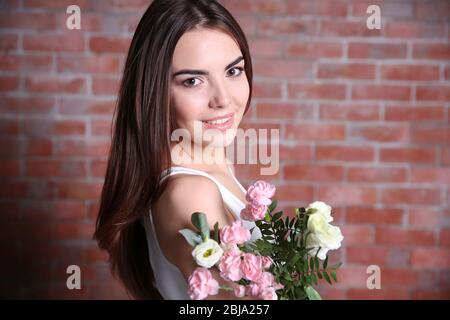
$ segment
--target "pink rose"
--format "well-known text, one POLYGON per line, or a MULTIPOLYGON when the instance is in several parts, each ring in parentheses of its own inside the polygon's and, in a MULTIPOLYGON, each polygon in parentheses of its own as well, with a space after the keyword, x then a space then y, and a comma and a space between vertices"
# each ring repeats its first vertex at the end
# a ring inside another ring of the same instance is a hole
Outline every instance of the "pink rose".
POLYGON ((220 271, 220 276, 224 279, 230 281, 239 281, 242 277, 241 267, 242 259, 241 261, 242 252, 238 249, 236 245, 231 245, 228 250, 226 250, 222 256, 218 267, 220 271))
POLYGON ((243 259, 241 265, 241 270, 244 278, 248 280, 253 281, 257 279, 261 274, 262 270, 262 266, 260 257, 250 253, 247 253, 243 255, 243 259))
POLYGON ((241 244, 245 242, 246 241, 250 240, 251 236, 250 231, 247 229, 243 227, 242 221, 238 220, 233 222, 231 226, 224 226, 220 231, 220 237, 221 243, 226 245, 231 244, 241 244))
POLYGON ((267 206, 260 206, 252 204, 247 204, 245 208, 240 212, 241 219, 249 221, 254 221, 261 220, 264 218, 267 211, 267 206))
POLYGON ((236 297, 244 297, 245 293, 245 286, 236 284, 235 286, 234 284, 234 293, 236 297))
POLYGON ((259 206, 267 206, 271 204, 271 199, 274 195, 276 190, 275 186, 261 180, 259 180, 249 187, 247 192, 246 199, 250 202, 259 206))
POLYGON ((272 265, 273 261, 271 258, 271 257, 266 256, 262 256, 261 258, 262 260, 262 264, 263 268, 267 269, 272 265))
POLYGON ((198 266, 188 279, 188 286, 189 284, 188 293, 192 300, 200 300, 205 299, 209 295, 216 295, 219 289, 219 285, 217 281, 212 277, 212 275, 208 269, 200 267, 198 266))
POLYGON ((250 283, 246 288, 246 294, 256 299, 260 298, 259 297, 259 295, 262 289, 260 285, 256 283, 250 283))
POLYGON ((267 287, 263 289, 262 289, 260 293, 259 294, 259 298, 263 300, 277 300, 278 298, 274 288, 272 287, 267 287))

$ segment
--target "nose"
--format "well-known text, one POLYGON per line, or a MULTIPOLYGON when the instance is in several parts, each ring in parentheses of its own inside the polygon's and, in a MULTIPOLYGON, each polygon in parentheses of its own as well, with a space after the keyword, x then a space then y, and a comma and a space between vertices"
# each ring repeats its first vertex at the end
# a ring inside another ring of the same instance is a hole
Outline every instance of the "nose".
POLYGON ((231 102, 231 100, 229 92, 226 87, 224 83, 219 83, 214 86, 212 93, 209 105, 213 108, 226 108, 230 106, 231 102))

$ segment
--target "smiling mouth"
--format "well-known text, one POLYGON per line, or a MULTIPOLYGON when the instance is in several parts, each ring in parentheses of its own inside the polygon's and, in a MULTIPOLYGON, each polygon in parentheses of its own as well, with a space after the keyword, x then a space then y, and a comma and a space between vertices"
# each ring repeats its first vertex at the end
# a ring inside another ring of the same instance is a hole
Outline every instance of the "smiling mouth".
POLYGON ((215 120, 203 121, 202 122, 205 129, 209 129, 212 128, 222 130, 228 129, 232 127, 234 120, 234 114, 230 116, 229 117, 215 120))

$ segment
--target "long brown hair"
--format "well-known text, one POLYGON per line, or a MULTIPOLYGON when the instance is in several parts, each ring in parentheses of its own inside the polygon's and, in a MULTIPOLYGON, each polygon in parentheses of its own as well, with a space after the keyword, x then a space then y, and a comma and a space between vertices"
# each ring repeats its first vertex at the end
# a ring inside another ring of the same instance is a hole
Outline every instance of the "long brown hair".
POLYGON ((250 104, 252 83, 252 64, 248 46, 244 33, 230 13, 215 0, 154 0, 144 14, 139 23, 135 32, 129 49, 115 111, 111 145, 94 237, 98 242, 99 247, 109 252, 109 261, 113 275, 119 278, 133 298, 142 299, 161 299, 160 293, 153 287, 153 272, 151 268, 145 230, 140 221, 164 190, 167 182, 159 183, 163 169, 171 167, 170 146, 170 136, 175 127, 174 111, 170 104, 170 77, 169 73, 174 50, 178 40, 184 33, 197 27, 217 29, 227 33, 237 42, 244 57, 246 75, 251 89, 245 111, 246 113, 250 104))

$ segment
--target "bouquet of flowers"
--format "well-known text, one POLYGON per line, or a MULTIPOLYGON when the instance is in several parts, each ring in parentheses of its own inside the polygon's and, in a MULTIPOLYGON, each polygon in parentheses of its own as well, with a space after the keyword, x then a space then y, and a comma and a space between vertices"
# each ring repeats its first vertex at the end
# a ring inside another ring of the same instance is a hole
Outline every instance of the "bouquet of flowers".
POLYGON ((245 228, 240 220, 219 229, 216 222, 213 232, 209 229, 205 213, 198 212, 192 213, 191 220, 197 230, 183 229, 179 231, 193 248, 192 255, 198 266, 188 280, 188 293, 191 299, 204 299, 209 295, 215 295, 221 290, 233 291, 237 297, 249 296, 254 299, 273 300, 298 300, 307 299, 314 300, 321 299, 320 295, 313 287, 322 279, 330 284, 337 279, 335 271, 340 267, 340 263, 329 267, 328 262, 328 251, 338 249, 343 239, 340 228, 330 224, 333 220, 331 207, 320 201, 313 202, 306 208, 295 208, 295 217, 284 216, 283 211, 276 211, 277 201, 271 199, 275 193, 275 187, 267 182, 259 180, 249 187, 246 195, 247 205, 241 212, 241 219, 254 222, 261 232, 261 237, 253 242, 249 241, 255 228, 249 230, 245 228), (212 275, 209 268, 217 268, 221 278, 232 285, 221 285, 212 275))

